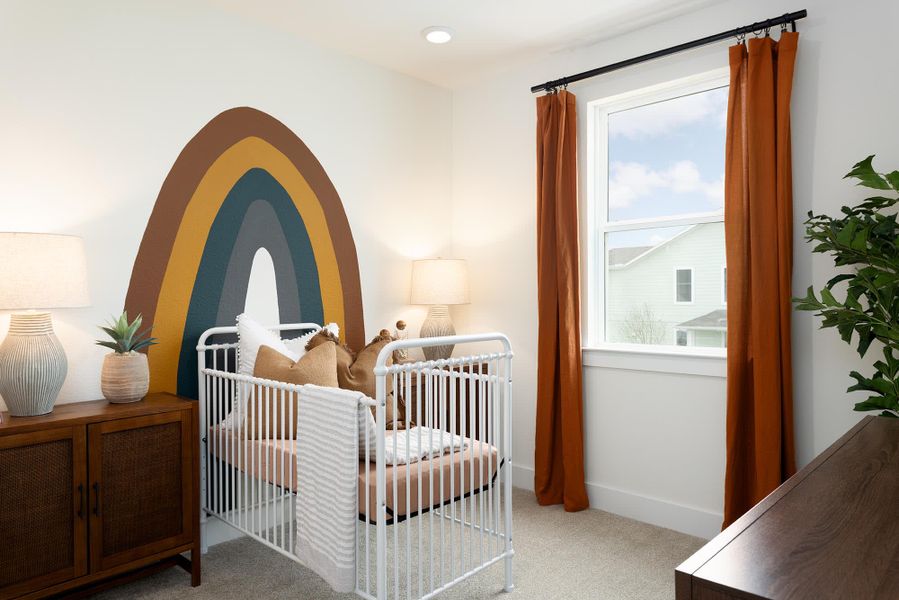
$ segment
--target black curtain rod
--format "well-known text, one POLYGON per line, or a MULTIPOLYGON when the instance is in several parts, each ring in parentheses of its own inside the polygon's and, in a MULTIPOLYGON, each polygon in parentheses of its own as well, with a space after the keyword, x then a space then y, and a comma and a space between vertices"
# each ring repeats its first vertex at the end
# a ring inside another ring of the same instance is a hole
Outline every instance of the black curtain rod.
POLYGON ((743 36, 753 33, 760 33, 776 26, 790 24, 793 31, 797 30, 794 22, 807 16, 807 10, 802 10, 789 13, 745 26, 695 40, 601 67, 596 68, 574 75, 564 77, 531 87, 531 92, 535 93, 546 90, 554 90, 572 83, 641 63, 703 46, 730 38, 743 36))

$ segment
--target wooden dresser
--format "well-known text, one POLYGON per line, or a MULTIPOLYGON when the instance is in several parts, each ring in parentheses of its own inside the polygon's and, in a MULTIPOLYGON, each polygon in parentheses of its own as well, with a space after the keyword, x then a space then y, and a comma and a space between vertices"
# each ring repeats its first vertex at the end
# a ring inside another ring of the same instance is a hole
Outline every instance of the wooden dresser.
POLYGON ((191 585, 200 585, 198 423, 197 403, 167 394, 152 394, 140 402, 119 405, 101 401, 58 405, 51 414, 38 417, 12 417, 3 412, 0 438, 0 598, 38 598, 55 595, 92 592, 176 564, 191 572, 191 585), (180 556, 190 550, 190 559, 180 556))
POLYGON ((899 419, 867 417, 799 472, 677 568, 675 575, 677 600, 774 599, 855 600, 899 598, 899 419))

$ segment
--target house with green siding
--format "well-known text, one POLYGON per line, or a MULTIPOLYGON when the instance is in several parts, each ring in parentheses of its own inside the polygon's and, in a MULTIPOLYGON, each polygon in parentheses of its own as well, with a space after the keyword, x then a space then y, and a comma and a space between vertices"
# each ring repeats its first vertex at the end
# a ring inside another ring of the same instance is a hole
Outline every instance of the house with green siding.
POLYGON ((724 224, 719 222, 693 225, 653 245, 625 246, 609 249, 608 256, 606 311, 606 339, 610 342, 646 344, 713 347, 726 347, 726 265, 724 247, 724 224))

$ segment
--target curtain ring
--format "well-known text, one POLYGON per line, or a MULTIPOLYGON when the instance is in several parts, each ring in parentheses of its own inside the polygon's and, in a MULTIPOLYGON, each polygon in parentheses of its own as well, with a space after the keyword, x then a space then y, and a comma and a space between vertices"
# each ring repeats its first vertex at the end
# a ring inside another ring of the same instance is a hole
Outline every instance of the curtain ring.
POLYGON ((766 39, 768 37, 770 37, 770 27, 766 27, 764 31, 766 39))
POLYGON ((741 33, 740 33, 735 36, 738 44, 742 44, 745 42, 746 34, 745 32, 741 33))

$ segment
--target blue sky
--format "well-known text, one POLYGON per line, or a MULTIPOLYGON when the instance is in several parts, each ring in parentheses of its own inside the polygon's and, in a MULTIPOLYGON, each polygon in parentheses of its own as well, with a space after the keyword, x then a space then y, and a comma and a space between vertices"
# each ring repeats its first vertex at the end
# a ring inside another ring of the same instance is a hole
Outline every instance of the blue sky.
MULTIPOLYGON (((724 144, 728 87, 724 87, 611 114, 609 118, 609 219, 618 220, 723 211, 724 144)), ((655 244, 680 232, 682 227, 613 234, 608 240, 610 247, 655 244)))

